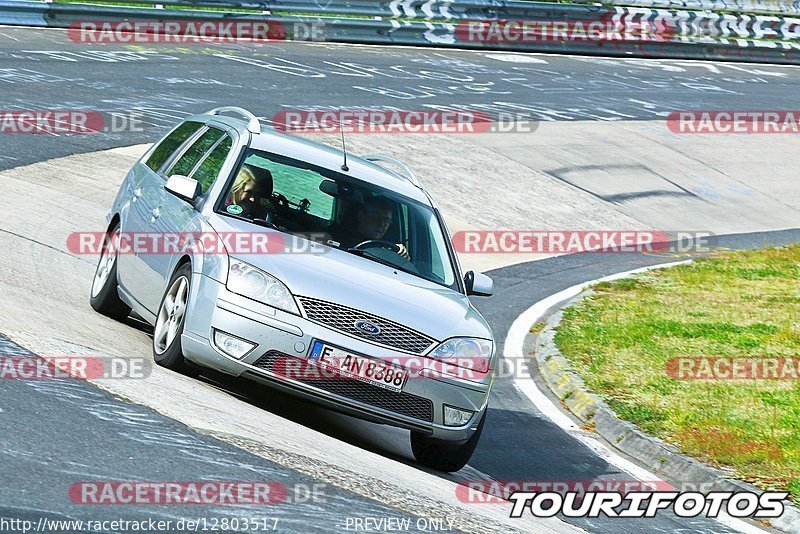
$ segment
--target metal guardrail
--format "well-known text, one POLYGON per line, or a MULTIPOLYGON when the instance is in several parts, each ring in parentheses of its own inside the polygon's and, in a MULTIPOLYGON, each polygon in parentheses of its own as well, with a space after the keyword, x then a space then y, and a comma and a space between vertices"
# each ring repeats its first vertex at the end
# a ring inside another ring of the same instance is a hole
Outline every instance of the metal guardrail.
MULTIPOLYGON (((423 20, 494 18, 527 18, 531 12, 541 10, 542 5, 550 2, 536 2, 531 0, 325 0, 128 0, 125 3, 151 6, 158 5, 190 8, 209 7, 223 9, 243 9, 311 15, 321 14, 363 17, 399 17, 423 20)), ((789 15, 800 14, 800 0, 604 0, 602 4, 629 7, 642 7, 660 9, 694 10, 750 14, 776 14, 789 15)), ((576 4, 598 5, 596 0, 570 0, 576 4)))
MULTIPOLYGON (((162 0, 163 9, 70 3, 49 3, 21 0, 0 0, 0 24, 12 24, 69 28, 86 21, 158 20, 207 21, 229 20, 273 23, 284 27, 286 39, 309 39, 309 35, 300 35, 295 29, 313 22, 323 29, 314 39, 334 42, 448 47, 473 49, 594 55, 749 61, 800 64, 800 19, 724 14, 703 11, 671 10, 584 4, 565 4, 511 0, 292 0, 257 1, 247 0, 162 0), (629 28, 645 26, 669 30, 656 39, 578 40, 464 40, 465 25, 478 21, 525 21, 583 23, 597 22, 629 28), (176 7, 196 8, 209 5, 228 10, 244 9, 257 10, 249 12, 172 9, 176 7)), ((153 4, 153 1, 125 0, 130 3, 153 4)))
POLYGON ((42 2, 31 2, 3 1, 0 5, 0 24, 43 27, 48 26, 44 16, 49 10, 49 4, 42 2))
POLYGON ((606 0, 609 4, 639 7, 670 9, 681 9, 750 14, 795 15, 800 15, 800 1, 770 0, 606 0))

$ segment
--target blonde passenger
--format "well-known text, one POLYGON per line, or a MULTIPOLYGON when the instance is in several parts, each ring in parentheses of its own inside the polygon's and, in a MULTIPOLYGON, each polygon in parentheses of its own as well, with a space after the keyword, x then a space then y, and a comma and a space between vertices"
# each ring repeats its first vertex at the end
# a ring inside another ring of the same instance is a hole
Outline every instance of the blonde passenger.
POLYGON ((253 219, 266 217, 266 208, 264 204, 271 199, 273 188, 273 178, 269 170, 245 164, 237 176, 231 188, 226 206, 236 205, 242 208, 240 215, 253 219))

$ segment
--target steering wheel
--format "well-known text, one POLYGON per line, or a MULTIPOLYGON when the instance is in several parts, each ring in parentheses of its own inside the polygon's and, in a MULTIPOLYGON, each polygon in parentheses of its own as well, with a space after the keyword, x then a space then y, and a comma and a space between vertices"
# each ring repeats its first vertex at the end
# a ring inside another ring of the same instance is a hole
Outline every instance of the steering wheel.
POLYGON ((382 248, 387 249, 395 253, 400 254, 400 248, 398 244, 383 240, 375 239, 363 241, 351 248, 358 250, 363 250, 371 248, 382 248))

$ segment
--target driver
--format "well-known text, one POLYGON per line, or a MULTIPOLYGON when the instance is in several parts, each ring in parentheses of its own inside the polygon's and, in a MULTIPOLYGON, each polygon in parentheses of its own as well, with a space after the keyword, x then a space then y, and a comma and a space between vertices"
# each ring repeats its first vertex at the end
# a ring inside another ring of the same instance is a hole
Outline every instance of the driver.
MULTIPOLYGON (((394 204, 385 197, 376 196, 368 198, 362 202, 356 215, 356 224, 349 231, 341 232, 340 240, 342 248, 347 249, 369 240, 383 240, 393 220, 394 204)), ((398 254, 410 261, 410 256, 406 247, 402 244, 396 244, 399 248, 398 254)))
POLYGON ((267 209, 263 201, 271 199, 273 191, 273 178, 269 170, 244 163, 231 188, 225 207, 236 204, 242 208, 241 215, 253 219, 265 219, 267 215, 267 209))

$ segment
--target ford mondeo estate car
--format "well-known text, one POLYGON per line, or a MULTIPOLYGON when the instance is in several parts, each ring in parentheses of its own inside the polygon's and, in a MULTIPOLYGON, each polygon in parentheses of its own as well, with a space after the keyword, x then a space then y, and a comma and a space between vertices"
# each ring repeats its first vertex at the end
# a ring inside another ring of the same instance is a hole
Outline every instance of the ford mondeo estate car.
POLYGON ((386 156, 358 156, 262 125, 253 114, 240 108, 224 107, 185 119, 144 154, 127 175, 111 208, 89 300, 96 311, 120 319, 133 311, 154 326, 152 354, 159 365, 187 374, 205 367, 253 380, 361 419, 410 429, 413 454, 419 463, 439 470, 458 471, 469 461, 483 429, 497 352, 489 325, 470 302, 469 295, 490 296, 493 282, 484 275, 470 271, 463 275, 438 207, 407 166, 386 156))

